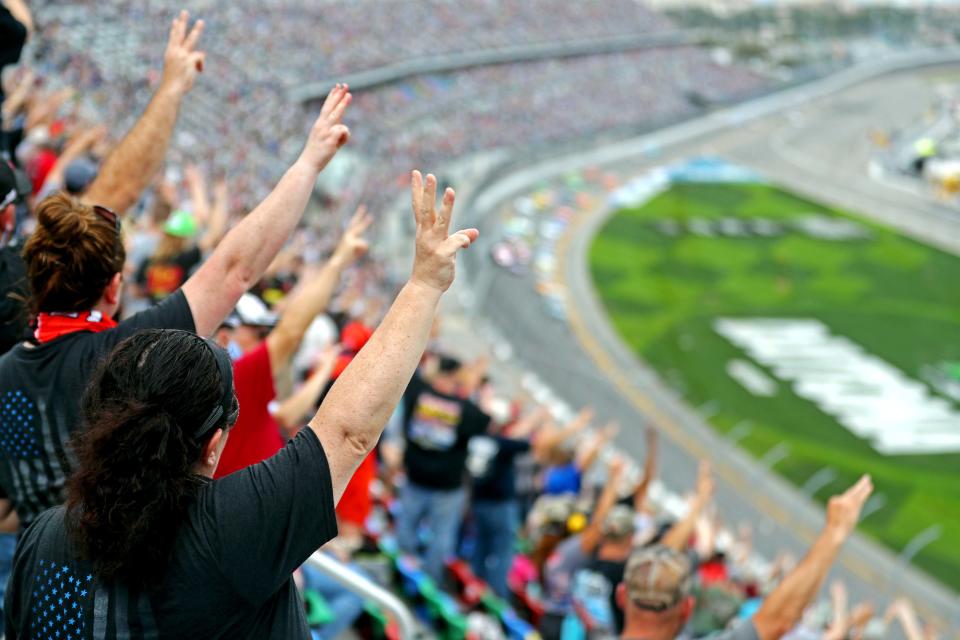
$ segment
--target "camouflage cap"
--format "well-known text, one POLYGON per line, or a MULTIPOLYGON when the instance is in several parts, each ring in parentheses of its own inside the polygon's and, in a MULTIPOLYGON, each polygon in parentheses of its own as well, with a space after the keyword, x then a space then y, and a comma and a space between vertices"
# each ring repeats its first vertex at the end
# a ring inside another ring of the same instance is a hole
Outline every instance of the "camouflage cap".
POLYGON ((538 498, 534 504, 528 517, 530 526, 535 529, 540 529, 558 525, 566 526, 567 521, 574 512, 574 497, 565 495, 544 495, 538 498))
POLYGON ((650 611, 658 612, 670 609, 690 594, 692 586, 692 565, 687 555, 662 545, 655 545, 634 552, 629 559, 623 576, 630 602, 636 607, 650 611))
POLYGON ((602 535, 607 538, 620 539, 633 535, 635 528, 635 514, 633 509, 626 505, 619 504, 614 506, 605 517, 601 527, 602 535))

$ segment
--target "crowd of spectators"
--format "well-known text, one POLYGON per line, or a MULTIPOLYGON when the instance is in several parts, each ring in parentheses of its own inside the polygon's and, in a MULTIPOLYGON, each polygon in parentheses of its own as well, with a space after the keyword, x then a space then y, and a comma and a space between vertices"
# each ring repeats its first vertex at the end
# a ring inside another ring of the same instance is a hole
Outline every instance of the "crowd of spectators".
MULTIPOLYGON (((181 125, 169 151, 174 167, 194 161, 220 173, 244 168, 230 189, 242 209, 263 198, 298 150, 293 142, 307 125, 301 107, 285 99, 288 90, 305 82, 356 72, 410 58, 542 43, 663 32, 672 28, 667 20, 632 0, 598 3, 472 1, 468 5, 440 0, 433 2, 232 3, 209 11, 207 65, 213 72, 184 107, 181 125), (306 21, 325 35, 321 39, 301 27, 306 21)), ((378 175, 397 185, 411 156, 429 151, 447 161, 477 150, 553 143, 617 127, 650 125, 691 115, 706 102, 731 99, 758 91, 771 82, 741 68, 713 63, 710 52, 692 46, 610 56, 511 64, 417 78, 359 92, 357 110, 377 123, 356 140, 354 148, 370 159, 378 175), (420 118, 424 104, 435 104, 428 122, 420 118)), ((73 87, 79 112, 90 119, 107 118, 120 131, 131 125, 157 75, 155 53, 164 35, 154 26, 173 15, 180 5, 168 1, 149 3, 78 3, 42 5, 36 9, 47 38, 36 51, 35 67, 48 90, 73 87)), ((348 205, 398 192, 368 189, 350 199, 348 205)))
MULTIPOLYGON (((595 426, 590 409, 569 420, 497 388, 486 358, 462 363, 438 340, 437 302, 453 280, 456 253, 476 240, 476 230, 450 231, 454 198, 411 167, 438 167, 474 152, 518 146, 543 146, 626 127, 652 125, 696 113, 699 104, 747 95, 767 82, 690 46, 483 67, 406 80, 357 94, 338 84, 308 114, 285 100, 285 89, 308 76, 328 77, 417 57, 541 42, 651 33, 670 25, 637 2, 332 2, 204 3, 209 23, 193 21, 167 2, 39 4, 33 12, 20 0, 4 0, 0 7, 3 36, 3 162, 0 166, 4 342, 0 370, 1 503, 0 581, 11 573, 4 610, 7 637, 336 637, 361 615, 363 603, 303 563, 319 547, 349 563, 362 548, 398 549, 398 566, 412 566, 421 595, 429 584, 452 592, 472 584, 519 612, 546 638, 702 636, 772 639, 789 633, 841 638, 869 636, 881 623, 864 604, 848 615, 844 586, 833 586, 830 615, 808 610, 873 486, 866 477, 830 503, 823 533, 796 567, 778 561, 770 572, 753 568, 748 534, 726 543, 712 503, 714 481, 705 461, 683 513, 665 513, 650 498, 657 465, 657 431, 646 429, 646 459, 641 469, 611 450, 618 425, 595 426), (410 179, 416 242, 413 273, 398 292, 367 253, 374 220, 410 179), (362 183, 316 198, 325 215, 303 221, 319 175, 347 142, 369 165, 362 183), (335 614, 309 630, 300 592, 320 592, 335 614), (341 210, 359 201, 361 205, 345 223, 341 210), (24 65, 14 66, 29 38, 24 65), (164 45, 159 24, 171 25, 164 45)), ((931 637, 904 600, 888 609, 912 638, 931 637)))

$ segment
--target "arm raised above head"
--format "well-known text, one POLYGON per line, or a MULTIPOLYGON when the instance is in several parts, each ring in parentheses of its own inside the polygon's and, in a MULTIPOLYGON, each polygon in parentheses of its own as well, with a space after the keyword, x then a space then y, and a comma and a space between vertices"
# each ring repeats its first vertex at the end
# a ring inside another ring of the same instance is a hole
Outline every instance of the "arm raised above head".
POLYGON ((326 309, 336 290, 344 269, 366 253, 369 245, 363 235, 372 222, 372 217, 367 214, 365 206, 361 206, 352 217, 333 254, 318 272, 303 281, 296 291, 292 293, 277 325, 267 337, 266 342, 273 370, 278 371, 284 368, 299 348, 304 336, 314 319, 326 309))
POLYGON ((775 640, 783 636, 799 622, 804 611, 816 595, 843 544, 856 527, 862 509, 873 489, 870 477, 866 475, 843 494, 831 498, 828 504, 826 522, 821 532, 802 561, 783 580, 766 599, 752 621, 761 640, 775 640))
POLYGON ((459 250, 469 247, 479 234, 477 230, 469 229, 450 234, 449 228, 455 197, 452 188, 445 191, 439 212, 436 207, 436 177, 428 175, 425 181, 416 170, 412 176, 413 211, 416 221, 416 250, 412 274, 372 337, 336 381, 310 425, 317 434, 328 456, 335 496, 338 500, 357 466, 377 442, 385 424, 399 401, 413 374, 426 347, 440 298, 454 281, 456 256, 459 250))
POLYGON ((163 162, 175 125, 181 102, 192 87, 197 75, 202 71, 205 53, 195 49, 205 26, 200 19, 188 31, 189 13, 183 11, 173 20, 165 53, 162 79, 144 113, 123 139, 106 158, 98 175, 83 198, 86 203, 102 205, 122 213, 131 207, 150 183, 163 162))
POLYGON ((301 155, 270 194, 249 214, 225 236, 210 257, 184 285, 183 290, 190 305, 198 335, 209 335, 229 313, 244 292, 257 282, 295 228, 304 212, 319 173, 349 139, 349 130, 341 121, 351 100, 347 85, 337 85, 329 94, 313 127, 301 155))

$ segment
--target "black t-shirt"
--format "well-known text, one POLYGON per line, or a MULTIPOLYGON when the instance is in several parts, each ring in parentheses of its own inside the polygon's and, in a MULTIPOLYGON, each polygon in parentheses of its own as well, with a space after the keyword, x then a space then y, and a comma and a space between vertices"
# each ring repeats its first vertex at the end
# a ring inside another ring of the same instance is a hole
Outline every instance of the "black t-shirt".
MULTIPOLYGON (((26 27, 21 22, 17 21, 6 7, 0 4, 0 73, 4 67, 18 62, 28 34, 26 27)), ((2 104, 4 97, 2 85, 0 85, 0 104, 2 104)))
POLYGON ((404 393, 404 432, 406 444, 404 458, 407 477, 416 484, 433 489, 448 490, 461 486, 465 469, 469 439, 486 431, 491 418, 471 401, 438 392, 416 373, 404 393))
POLYGON ((479 436, 472 439, 469 444, 468 467, 474 477, 473 492, 473 500, 488 501, 503 501, 512 499, 516 496, 515 459, 518 455, 528 452, 531 447, 529 440, 519 440, 496 436, 479 436))
POLYGON ((593 558, 589 564, 588 570, 601 575, 605 578, 610 587, 609 597, 610 603, 610 609, 613 615, 615 625, 615 630, 618 635, 621 633, 624 625, 624 612, 618 605, 616 598, 616 590, 618 585, 623 581, 626 564, 626 560, 622 561, 606 560, 597 558, 593 558))
POLYGON ((0 249, 0 355, 4 354, 24 339, 28 325, 28 315, 25 302, 29 297, 29 288, 26 276, 26 266, 20 253, 21 247, 8 245, 0 249))
POLYGON ((79 561, 65 529, 65 508, 61 506, 43 513, 23 536, 17 548, 4 606, 7 639, 25 638, 86 639, 108 640, 124 638, 198 638, 309 639, 309 625, 291 574, 316 550, 337 535, 332 484, 327 458, 313 429, 305 428, 273 457, 215 481, 207 481, 200 489, 176 535, 168 571, 159 585, 139 593, 116 583, 103 585, 94 575, 88 562, 79 561))
POLYGON ((195 267, 200 263, 202 256, 198 247, 194 246, 166 260, 159 260, 151 259, 144 262, 137 273, 135 279, 138 284, 143 287, 148 297, 157 302, 165 298, 178 289, 187 279, 195 267))
POLYGON ((65 479, 74 465, 74 456, 67 446, 70 436, 79 426, 80 399, 94 369, 116 344, 142 329, 159 328, 196 330, 187 300, 181 291, 154 307, 133 316, 112 329, 100 332, 80 331, 63 336, 41 345, 18 344, 0 359, 0 488, 14 503, 22 526, 26 527, 40 513, 62 502, 61 494, 65 479))

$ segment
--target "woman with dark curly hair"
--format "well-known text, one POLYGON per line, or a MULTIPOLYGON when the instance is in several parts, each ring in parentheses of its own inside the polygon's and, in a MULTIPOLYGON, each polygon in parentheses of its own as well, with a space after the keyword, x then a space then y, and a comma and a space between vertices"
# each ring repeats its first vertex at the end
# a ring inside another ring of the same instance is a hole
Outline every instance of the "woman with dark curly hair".
POLYGON ((339 377, 310 424, 273 457, 215 481, 210 481, 238 412, 229 358, 221 348, 187 331, 145 330, 120 343, 95 374, 80 406, 85 426, 76 446, 78 466, 69 483, 67 504, 44 512, 24 534, 18 547, 5 605, 7 638, 309 638, 309 630, 291 572, 337 533, 334 508, 358 464, 370 452, 407 385, 425 349, 441 294, 453 283, 456 253, 477 238, 476 229, 447 234, 455 195, 447 189, 440 212, 435 210, 436 178, 413 173, 412 188, 417 230, 413 272, 376 332, 339 377))
POLYGON ((64 484, 77 459, 66 443, 79 427, 79 399, 96 363, 121 341, 141 329, 176 328, 210 336, 248 288, 255 284, 300 220, 318 175, 350 134, 340 120, 352 98, 345 86, 338 85, 330 94, 300 156, 271 193, 225 237, 205 263, 179 289, 160 304, 118 323, 112 319, 119 307, 125 258, 120 219, 113 211, 61 194, 49 197, 36 208, 37 229, 25 245, 23 254, 31 293, 31 309, 37 319, 33 339, 20 343, 0 359, 0 488, 12 500, 23 528, 44 510, 62 503, 64 484))

